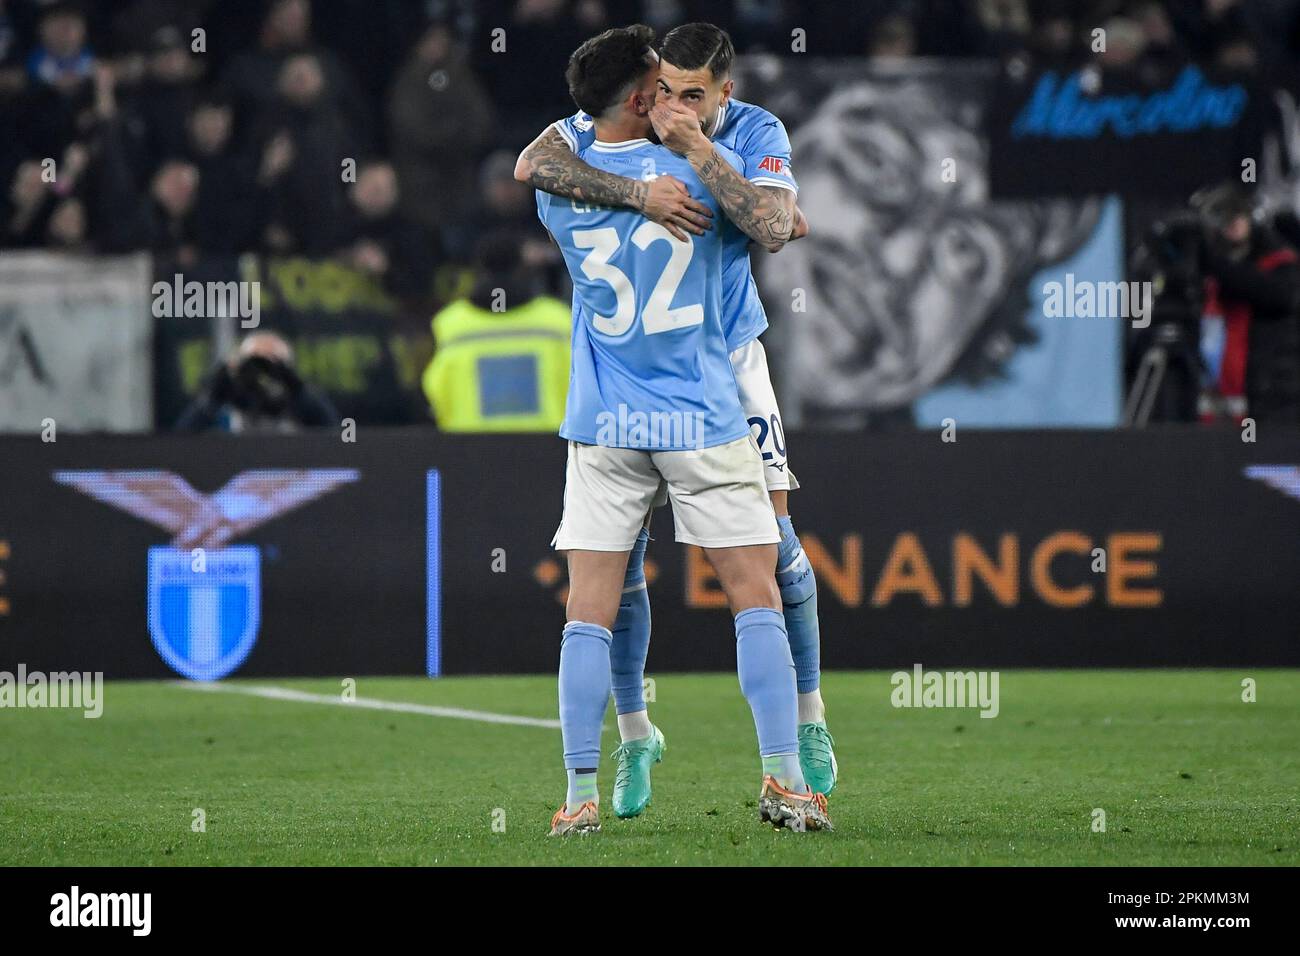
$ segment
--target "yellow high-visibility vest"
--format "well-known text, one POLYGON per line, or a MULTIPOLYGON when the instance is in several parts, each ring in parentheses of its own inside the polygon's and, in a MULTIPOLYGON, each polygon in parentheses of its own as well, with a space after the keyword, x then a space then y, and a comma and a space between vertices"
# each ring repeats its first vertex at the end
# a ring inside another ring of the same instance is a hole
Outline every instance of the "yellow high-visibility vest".
POLYGON ((435 353, 423 376, 423 386, 436 422, 442 430, 452 432, 557 432, 563 419, 570 371, 571 307, 555 298, 541 296, 506 312, 491 312, 462 299, 450 304, 432 318, 435 353))

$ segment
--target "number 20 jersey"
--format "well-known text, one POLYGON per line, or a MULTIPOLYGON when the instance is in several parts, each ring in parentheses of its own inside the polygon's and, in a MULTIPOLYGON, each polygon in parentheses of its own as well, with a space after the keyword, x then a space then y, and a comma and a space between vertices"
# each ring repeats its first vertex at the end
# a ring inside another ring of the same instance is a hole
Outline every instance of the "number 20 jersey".
MULTIPOLYGON (((537 192, 538 215, 562 250, 575 290, 571 376, 561 437, 582 443, 663 451, 717 446, 744 437, 750 430, 739 402, 722 323, 722 253, 724 227, 682 242, 634 210, 590 205, 537 192), (688 422, 687 429, 620 427, 636 420, 688 422)), ((693 198, 710 207, 718 224, 731 228, 687 161, 663 147, 640 139, 619 143, 594 142, 578 155, 593 167, 640 180, 668 174, 683 182, 693 198)), ((717 151, 737 169, 741 161, 727 149, 717 151)))

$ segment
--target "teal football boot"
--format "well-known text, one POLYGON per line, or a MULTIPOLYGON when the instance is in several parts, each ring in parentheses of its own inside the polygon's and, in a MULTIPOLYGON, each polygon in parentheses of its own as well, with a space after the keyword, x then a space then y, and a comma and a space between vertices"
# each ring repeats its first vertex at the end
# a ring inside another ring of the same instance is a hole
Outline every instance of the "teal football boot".
POLYGON ((834 742, 824 722, 813 722, 798 725, 799 762, 802 773, 806 782, 813 792, 829 796, 833 790, 837 781, 838 769, 833 749, 834 742))
POLYGON ((651 800, 651 783, 650 778, 652 765, 661 761, 666 748, 664 737, 658 728, 652 726, 652 734, 648 737, 630 741, 620 745, 611 756, 618 761, 613 794, 613 805, 616 816, 620 818, 631 818, 640 815, 651 800))

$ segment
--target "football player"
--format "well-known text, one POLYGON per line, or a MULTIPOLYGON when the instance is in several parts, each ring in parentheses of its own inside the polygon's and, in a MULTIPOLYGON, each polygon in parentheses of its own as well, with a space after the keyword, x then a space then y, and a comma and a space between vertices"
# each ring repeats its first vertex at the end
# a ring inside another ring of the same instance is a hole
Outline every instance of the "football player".
MULTIPOLYGON (((552 545, 567 554, 570 584, 560 656, 559 701, 568 788, 564 804, 552 819, 552 835, 596 831, 600 825, 596 775, 601 727, 612 684, 611 647, 632 553, 642 539, 644 518, 664 485, 673 508, 677 540, 701 547, 719 579, 734 616, 740 684, 754 717, 762 763, 760 819, 797 830, 830 828, 825 796, 807 788, 799 762, 795 673, 775 572, 781 535, 765 484, 763 461, 739 400, 723 323, 724 229, 683 240, 633 210, 555 197, 538 191, 539 215, 562 251, 576 291, 570 387, 561 434, 569 443, 563 516, 552 545)), ((692 162, 647 139, 660 75, 650 27, 636 26, 607 31, 583 44, 572 56, 566 75, 575 102, 592 120, 592 140, 579 151, 585 163, 622 177, 652 171, 672 176, 711 214, 723 206, 704 186, 705 176, 723 177, 716 169, 697 175, 692 162)), ((711 158, 737 170, 744 162, 725 147, 711 147, 711 158)))
MULTIPOLYGON (((762 108, 732 98, 734 49, 726 32, 709 23, 692 23, 671 30, 662 40, 652 124, 663 143, 685 158, 734 228, 718 223, 723 236, 723 326, 741 403, 762 454, 766 483, 781 531, 777 578, 797 679, 800 759, 803 775, 816 793, 831 794, 838 770, 820 691, 820 643, 815 576, 792 525, 787 492, 800 486, 788 468, 785 437, 763 346, 757 338, 769 325, 750 269, 750 242, 774 253, 809 230, 796 206, 797 185, 791 168, 789 139, 780 120, 762 108), (738 171, 722 159, 722 150, 732 150, 743 162, 738 171)), ((680 181, 667 175, 618 175, 584 161, 594 139, 594 119, 582 111, 551 126, 520 155, 515 177, 547 193, 587 202, 636 209, 680 238, 704 235, 711 228, 712 212, 694 199, 680 181)), ((623 817, 639 815, 650 800, 650 768, 663 757, 664 736, 649 720, 643 693, 644 667, 650 639, 650 606, 642 567, 649 529, 642 530, 631 552, 611 652, 614 693, 621 739, 614 795, 615 812, 623 817)))

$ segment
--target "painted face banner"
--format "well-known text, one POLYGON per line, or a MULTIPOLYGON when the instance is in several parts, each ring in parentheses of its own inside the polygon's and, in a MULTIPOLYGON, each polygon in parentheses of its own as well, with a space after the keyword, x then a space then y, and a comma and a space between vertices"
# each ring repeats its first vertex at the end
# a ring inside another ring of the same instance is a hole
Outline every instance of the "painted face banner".
POLYGON ((1044 288, 1051 282, 1111 283, 1122 278, 1121 221, 1119 203, 1055 198, 1009 201, 990 199, 986 126, 995 68, 985 64, 917 62, 886 69, 849 61, 748 60, 735 94, 775 113, 787 126, 810 235, 775 254, 753 257, 771 326, 767 342, 785 418, 790 427, 881 428, 903 423, 939 428, 945 418, 978 426, 1105 426, 1117 423, 1120 410, 1121 318, 1114 316, 1064 318, 1046 315, 1044 288))

